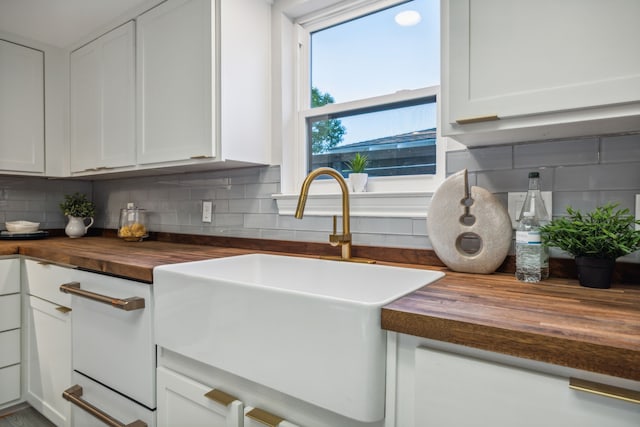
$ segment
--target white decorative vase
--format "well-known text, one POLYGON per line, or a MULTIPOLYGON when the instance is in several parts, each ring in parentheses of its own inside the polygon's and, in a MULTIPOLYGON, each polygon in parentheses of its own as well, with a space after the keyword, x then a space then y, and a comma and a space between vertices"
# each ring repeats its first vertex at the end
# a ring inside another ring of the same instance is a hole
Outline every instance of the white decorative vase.
POLYGON ((349 173, 349 179, 351 184, 351 188, 353 192, 366 192, 366 186, 368 178, 368 173, 349 173))
POLYGON ((69 238, 78 238, 84 236, 89 228, 93 225, 94 220, 92 217, 86 218, 70 216, 69 214, 68 219, 68 223, 65 228, 65 232, 69 238), (85 224, 85 219, 89 219, 90 221, 88 225, 85 224))

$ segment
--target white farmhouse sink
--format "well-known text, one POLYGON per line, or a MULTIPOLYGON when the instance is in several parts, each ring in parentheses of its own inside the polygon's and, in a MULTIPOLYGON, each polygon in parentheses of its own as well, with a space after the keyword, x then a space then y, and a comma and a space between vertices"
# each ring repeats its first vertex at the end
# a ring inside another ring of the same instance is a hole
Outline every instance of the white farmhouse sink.
POLYGON ((154 269, 155 334, 158 345, 353 419, 369 423, 384 418, 386 334, 380 327, 381 306, 439 279, 444 273, 424 270, 274 255, 254 254, 164 266, 154 269))

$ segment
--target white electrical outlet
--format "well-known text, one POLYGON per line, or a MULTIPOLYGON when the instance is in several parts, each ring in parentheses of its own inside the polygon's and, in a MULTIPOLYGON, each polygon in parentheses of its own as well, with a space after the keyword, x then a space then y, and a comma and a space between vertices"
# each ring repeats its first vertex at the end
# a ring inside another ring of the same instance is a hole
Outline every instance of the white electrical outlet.
MULTIPOLYGON (((508 212, 510 216, 512 224, 512 228, 516 230, 518 223, 517 221, 523 204, 526 197, 527 192, 508 192, 508 212)), ((541 193, 544 203, 550 216, 552 212, 552 191, 542 191, 541 193)))
POLYGON ((202 203, 202 222, 207 223, 211 223, 212 221, 212 217, 213 205, 212 201, 208 200, 210 201, 203 200, 202 203))

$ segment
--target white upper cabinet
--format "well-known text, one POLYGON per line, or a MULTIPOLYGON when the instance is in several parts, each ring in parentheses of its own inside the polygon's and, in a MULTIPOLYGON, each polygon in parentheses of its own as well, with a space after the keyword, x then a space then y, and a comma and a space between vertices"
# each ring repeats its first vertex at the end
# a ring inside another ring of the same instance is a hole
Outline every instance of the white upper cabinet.
POLYGON ((101 170, 135 165, 135 52, 134 48, 135 28, 134 22, 130 21, 71 53, 70 58, 70 107, 71 111, 70 150, 70 165, 72 173, 93 172, 101 170))
POLYGON ((168 0, 137 18, 137 77, 138 109, 137 146, 138 162, 141 166, 188 165, 233 160, 251 163, 269 163, 270 150, 269 101, 270 5, 263 0, 168 0))
POLYGON ((443 31, 442 132, 469 145, 475 145, 640 130, 640 56, 638 52, 640 4, 637 0, 613 0, 605 2, 596 0, 538 1, 487 0, 480 2, 465 0, 444 0, 443 5, 443 31))
POLYGON ((44 174, 44 53, 38 50, 2 40, 0 40, 0 172, 5 173, 44 174))
POLYGON ((212 59, 213 38, 211 0, 172 0, 158 6, 138 18, 138 60, 137 64, 139 104, 138 148, 139 162, 145 164, 187 159, 195 157, 212 157, 217 154, 212 139, 212 59))

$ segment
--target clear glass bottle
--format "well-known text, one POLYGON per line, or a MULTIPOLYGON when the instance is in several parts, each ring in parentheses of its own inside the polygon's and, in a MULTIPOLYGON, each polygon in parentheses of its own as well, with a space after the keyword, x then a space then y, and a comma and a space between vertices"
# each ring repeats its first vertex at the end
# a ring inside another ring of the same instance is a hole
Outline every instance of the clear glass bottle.
POLYGON ((548 248, 542 245, 540 233, 540 226, 546 224, 550 219, 540 192, 539 172, 529 172, 529 188, 520 214, 518 227, 516 233, 516 279, 525 282, 537 282, 548 278, 549 274, 548 248))

